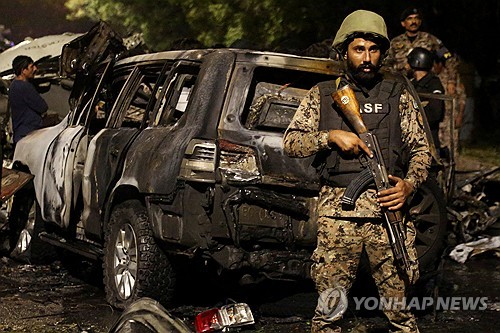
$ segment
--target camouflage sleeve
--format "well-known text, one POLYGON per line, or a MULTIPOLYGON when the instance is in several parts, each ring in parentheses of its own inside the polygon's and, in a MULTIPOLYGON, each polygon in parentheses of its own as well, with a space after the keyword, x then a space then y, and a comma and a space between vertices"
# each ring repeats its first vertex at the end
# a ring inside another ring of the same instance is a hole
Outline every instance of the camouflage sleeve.
MULTIPOLYGON (((458 67, 458 59, 456 55, 452 55, 445 63, 445 68, 447 79, 447 83, 456 83, 457 81, 458 67)), ((436 50, 442 47, 446 48, 446 47, 442 41, 435 36, 430 34, 429 33, 429 37, 433 40, 434 45, 431 50, 436 50)))
POLYGON ((283 143, 285 153, 291 157, 306 157, 314 154, 321 150, 329 149, 328 140, 328 131, 319 131, 320 109, 320 99, 319 88, 316 86, 309 91, 301 102, 294 116, 285 133, 283 143))
POLYGON ((395 59, 394 42, 395 42, 393 38, 390 42, 390 46, 387 52, 387 55, 384 60, 384 64, 391 67, 394 67, 396 61, 395 59))
POLYGON ((458 59, 456 55, 453 55, 452 57, 448 59, 445 63, 445 71, 447 72, 448 82, 449 83, 455 83, 457 82, 458 68, 458 63, 459 65, 458 59))
POLYGON ((423 119, 417 104, 413 96, 405 89, 401 95, 399 107, 400 107, 401 125, 403 143, 409 147, 409 161, 408 172, 405 178, 405 180, 410 182, 414 187, 416 189, 426 180, 431 162, 431 155, 423 123, 423 119))
POLYGON ((407 60, 407 55, 408 51, 412 46, 408 44, 410 42, 404 39, 404 35, 400 35, 393 38, 390 42, 390 46, 387 57, 383 62, 388 66, 393 67, 394 70, 399 71, 404 71, 407 60))

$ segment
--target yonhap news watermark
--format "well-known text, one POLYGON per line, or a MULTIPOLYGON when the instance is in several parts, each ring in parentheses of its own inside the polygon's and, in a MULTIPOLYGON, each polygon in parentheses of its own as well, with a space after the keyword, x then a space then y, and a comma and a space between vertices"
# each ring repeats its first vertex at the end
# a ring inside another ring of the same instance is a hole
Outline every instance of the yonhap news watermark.
POLYGON ((354 297, 348 300, 347 291, 342 287, 339 286, 327 289, 320 293, 317 306, 316 311, 326 318, 338 318, 346 311, 348 307, 355 307, 355 310, 363 310, 400 311, 404 310, 411 311, 422 311, 432 308, 438 311, 479 311, 492 309, 496 310, 496 303, 491 303, 488 297, 458 297, 453 296, 449 297, 390 297, 354 297))
POLYGON ((487 308, 488 297, 439 297, 435 298, 431 297, 420 297, 422 298, 413 297, 405 298, 407 297, 399 298, 383 297, 379 298, 375 297, 353 297, 356 310, 390 310, 388 311, 405 310, 418 311, 427 309, 433 307, 439 311, 471 311, 486 310, 487 308))

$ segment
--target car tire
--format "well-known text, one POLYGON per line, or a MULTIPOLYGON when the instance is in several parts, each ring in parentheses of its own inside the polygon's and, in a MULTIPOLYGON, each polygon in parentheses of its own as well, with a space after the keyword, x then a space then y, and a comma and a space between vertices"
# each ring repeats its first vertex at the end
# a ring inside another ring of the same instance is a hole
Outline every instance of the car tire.
POLYGON ((158 246, 154 238, 146 208, 138 200, 130 200, 117 205, 113 210, 108 224, 105 231, 104 257, 103 264, 104 282, 107 302, 116 307, 123 309, 141 297, 148 297, 153 298, 165 304, 171 301, 174 292, 175 276, 173 268, 165 253, 158 246))
POLYGON ((417 252, 420 271, 422 276, 435 271, 441 259, 444 250, 447 231, 447 215, 446 204, 443 193, 436 180, 431 177, 419 187, 411 201, 408 210, 410 219, 413 221, 417 232, 415 244, 417 252))
POLYGON ((10 214, 11 224, 11 245, 12 250, 10 254, 11 258, 23 262, 34 264, 47 264, 52 262, 57 259, 57 254, 53 246, 41 240, 39 234, 45 231, 45 223, 41 217, 41 209, 32 192, 28 188, 28 191, 19 191, 16 195, 10 214))

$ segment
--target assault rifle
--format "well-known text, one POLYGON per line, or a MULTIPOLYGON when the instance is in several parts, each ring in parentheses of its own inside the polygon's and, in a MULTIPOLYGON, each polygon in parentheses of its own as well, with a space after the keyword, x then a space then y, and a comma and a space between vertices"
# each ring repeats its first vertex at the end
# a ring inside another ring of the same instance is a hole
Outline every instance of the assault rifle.
MULTIPOLYGON (((374 181, 378 192, 392 187, 389 182, 388 173, 383 158, 377 137, 372 133, 368 131, 361 117, 359 104, 351 87, 347 85, 332 93, 332 98, 341 110, 344 116, 348 122, 367 146, 373 153, 373 158, 367 158, 366 164, 367 166, 361 173, 347 188, 341 200, 342 204, 353 208, 356 200, 363 191, 374 181)), ((409 258, 405 243, 406 236, 404 230, 403 214, 400 210, 396 211, 390 211, 386 208, 382 208, 386 223, 386 228, 397 267, 404 271, 411 280, 412 274, 411 266, 413 262, 409 258)))

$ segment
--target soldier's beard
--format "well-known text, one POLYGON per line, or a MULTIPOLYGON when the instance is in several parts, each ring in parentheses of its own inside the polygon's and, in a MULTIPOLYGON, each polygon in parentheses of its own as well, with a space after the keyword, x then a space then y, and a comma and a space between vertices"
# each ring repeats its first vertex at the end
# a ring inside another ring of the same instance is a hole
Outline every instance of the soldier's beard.
POLYGON ((378 70, 379 72, 379 67, 374 65, 370 63, 362 64, 357 67, 353 64, 351 60, 347 59, 348 71, 349 73, 358 83, 368 87, 373 85, 378 81, 380 76, 378 70), (363 70, 368 68, 371 71, 366 72, 363 70))

